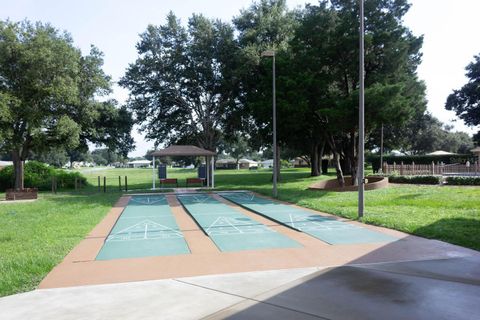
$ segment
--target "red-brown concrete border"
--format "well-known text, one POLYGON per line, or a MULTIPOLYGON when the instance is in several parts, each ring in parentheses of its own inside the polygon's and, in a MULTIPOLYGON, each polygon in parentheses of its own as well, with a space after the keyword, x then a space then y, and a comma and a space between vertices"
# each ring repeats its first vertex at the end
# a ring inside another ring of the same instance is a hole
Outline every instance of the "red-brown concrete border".
MULTIPOLYGON (((358 186, 351 185, 352 182, 351 177, 345 177, 345 186, 342 188, 340 187, 337 179, 323 180, 315 183, 309 186, 308 190, 319 190, 340 192, 353 191, 358 191, 358 186)), ((376 176, 369 176, 365 178, 369 181, 365 185, 365 190, 372 190, 389 187, 388 177, 376 176)))

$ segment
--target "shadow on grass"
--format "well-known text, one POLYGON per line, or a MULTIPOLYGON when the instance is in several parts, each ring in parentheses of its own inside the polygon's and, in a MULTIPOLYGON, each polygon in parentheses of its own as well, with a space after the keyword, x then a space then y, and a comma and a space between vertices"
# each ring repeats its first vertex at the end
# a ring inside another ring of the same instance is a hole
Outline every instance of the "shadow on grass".
POLYGON ((440 240, 466 247, 468 247, 480 251, 480 220, 463 218, 449 218, 447 219, 441 219, 431 224, 415 229, 413 233, 420 236, 427 238, 440 240))
POLYGON ((418 193, 416 194, 411 194, 399 196, 394 199, 396 200, 413 200, 418 198, 422 196, 423 195, 418 193))

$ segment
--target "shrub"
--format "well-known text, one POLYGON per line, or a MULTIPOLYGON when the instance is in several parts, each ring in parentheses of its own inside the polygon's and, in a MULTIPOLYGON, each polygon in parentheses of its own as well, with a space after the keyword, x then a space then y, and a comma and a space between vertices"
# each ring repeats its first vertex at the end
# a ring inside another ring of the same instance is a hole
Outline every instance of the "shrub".
POLYGON ((389 176, 389 182, 394 183, 416 184, 426 184, 435 185, 440 184, 442 180, 442 176, 422 176, 418 175, 416 176, 389 176))
MULTIPOLYGON (((84 186, 86 183, 86 178, 77 172, 69 172, 59 169, 55 169, 43 163, 35 161, 30 161, 24 164, 24 187, 35 187, 41 190, 50 190, 52 178, 54 175, 57 179, 58 188, 74 188, 75 182, 75 176, 84 186)), ((0 171, 0 191, 4 191, 9 188, 12 188, 14 184, 14 171, 13 166, 8 166, 1 170, 0 171)))
POLYGON ((480 185, 480 177, 447 177, 446 180, 447 184, 450 185, 480 185))

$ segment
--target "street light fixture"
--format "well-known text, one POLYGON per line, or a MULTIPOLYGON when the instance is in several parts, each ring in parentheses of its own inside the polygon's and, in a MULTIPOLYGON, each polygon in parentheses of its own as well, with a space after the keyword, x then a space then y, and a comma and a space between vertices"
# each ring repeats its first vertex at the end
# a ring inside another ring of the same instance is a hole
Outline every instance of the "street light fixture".
POLYGON ((273 61, 272 65, 273 73, 272 77, 273 79, 272 83, 273 115, 273 173, 273 197, 276 198, 278 194, 277 189, 277 182, 278 178, 277 171, 279 165, 277 160, 278 156, 277 144, 276 129, 276 94, 275 71, 275 50, 266 50, 261 53, 261 57, 272 57, 273 61))
POLYGON ((364 189, 365 185, 364 168, 364 117, 364 71, 364 0, 360 0, 360 31, 359 39, 360 37, 359 50, 359 76, 360 80, 359 97, 359 136, 358 159, 358 216, 360 220, 363 217, 364 213, 364 189))

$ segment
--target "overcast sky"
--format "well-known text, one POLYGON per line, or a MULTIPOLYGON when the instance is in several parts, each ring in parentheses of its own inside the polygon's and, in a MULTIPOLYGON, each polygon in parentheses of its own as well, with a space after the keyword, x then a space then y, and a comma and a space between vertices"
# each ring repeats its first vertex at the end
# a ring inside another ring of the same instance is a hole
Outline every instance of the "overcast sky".
MULTIPOLYGON (((86 55, 92 43, 105 53, 105 63, 104 70, 116 81, 123 75, 127 66, 136 59, 135 45, 148 24, 163 24, 165 17, 170 10, 184 21, 193 13, 202 13, 208 17, 217 18, 227 21, 239 13, 240 9, 248 7, 251 0, 117 0, 0 0, 0 19, 9 19, 15 21, 26 19, 34 21, 50 22, 55 27, 68 31, 73 37, 75 43, 86 55)), ((471 133, 477 130, 464 126, 461 120, 455 121, 455 115, 445 110, 444 105, 447 96, 453 89, 460 88, 467 80, 464 75, 466 65, 473 60, 473 56, 480 53, 478 18, 480 11, 480 0, 410 0, 412 7, 405 18, 405 24, 417 35, 424 35, 423 62, 418 71, 419 77, 426 82, 427 88, 428 109, 443 122, 453 124, 456 129, 471 133)), ((129 156, 142 156, 154 143, 144 141, 141 133, 133 132, 138 147, 129 156)), ((113 97, 122 103, 127 98, 128 92, 115 85, 113 97)), ((290 7, 302 6, 306 3, 316 3, 316 1, 294 0, 286 0, 290 7)))

